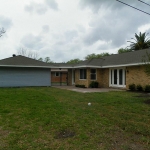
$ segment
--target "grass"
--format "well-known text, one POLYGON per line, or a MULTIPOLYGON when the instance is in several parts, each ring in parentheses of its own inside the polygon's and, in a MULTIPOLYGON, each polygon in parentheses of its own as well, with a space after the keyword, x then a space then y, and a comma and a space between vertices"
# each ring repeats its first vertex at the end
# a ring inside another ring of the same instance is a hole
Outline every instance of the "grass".
POLYGON ((142 96, 138 97, 139 93, 125 92, 93 93, 80 93, 48 87, 42 87, 40 88, 1 88, 0 91, 0 149, 7 150, 51 150, 55 149, 62 150, 97 150, 95 149, 104 150, 146 150, 150 149, 150 105, 145 103, 145 100, 150 99, 150 97, 142 96), (87 106, 88 102, 91 102, 92 106, 87 106))

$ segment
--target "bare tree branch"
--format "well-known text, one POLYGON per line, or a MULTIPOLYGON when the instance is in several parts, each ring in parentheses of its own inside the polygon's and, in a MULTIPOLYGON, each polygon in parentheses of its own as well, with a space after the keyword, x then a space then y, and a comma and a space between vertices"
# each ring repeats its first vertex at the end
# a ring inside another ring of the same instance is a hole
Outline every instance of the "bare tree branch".
POLYGON ((0 37, 6 32, 3 27, 2 29, 1 27, 0 32, 0 37))
POLYGON ((38 59, 38 55, 39 56, 37 52, 33 51, 30 51, 25 48, 21 48, 17 51, 18 55, 20 55, 25 56, 30 58, 37 59, 38 59))

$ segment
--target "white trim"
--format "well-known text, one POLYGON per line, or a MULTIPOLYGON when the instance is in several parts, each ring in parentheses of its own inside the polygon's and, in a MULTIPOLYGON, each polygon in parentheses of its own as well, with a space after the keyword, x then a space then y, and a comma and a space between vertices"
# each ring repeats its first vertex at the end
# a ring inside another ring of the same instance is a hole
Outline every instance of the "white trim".
POLYGON ((93 66, 89 65, 77 66, 71 66, 69 67, 65 66, 67 67, 63 66, 57 66, 59 67, 55 66, 33 66, 19 65, 0 65, 0 67, 30 67, 34 68, 32 67, 37 68, 47 68, 60 69, 58 68, 65 69, 71 69, 75 68, 73 69, 78 68, 107 68, 120 67, 135 66, 139 65, 143 65, 146 63, 142 62, 144 63, 139 63, 125 64, 117 65, 103 66, 93 66))
POLYGON ((35 68, 49 68, 49 69, 53 67, 50 66, 28 66, 20 65, 22 66, 18 65, 0 65, 0 67, 22 67, 35 68))
POLYGON ((114 87, 125 88, 126 87, 125 82, 126 79, 125 78, 126 68, 125 67, 121 68, 121 67, 119 68, 109 68, 109 87, 114 87), (122 78, 122 85, 119 85, 119 70, 122 69, 123 72, 121 73, 123 73, 122 78), (114 70, 117 70, 117 84, 114 84, 114 70), (112 76, 112 81, 111 78, 111 74, 112 76))
POLYGON ((72 67, 59 66, 58 67, 54 66, 50 66, 51 68, 56 69, 61 69, 59 68, 64 69, 71 69, 76 68, 72 66, 72 67))
POLYGON ((102 66, 93 66, 89 65, 85 65, 83 66, 74 66, 74 68, 102 68, 102 66))
POLYGON ((103 66, 95 66, 87 65, 79 66, 65 67, 56 67, 59 68, 107 68, 120 67, 133 66, 143 65, 146 63, 133 63, 131 64, 125 64, 117 65, 103 66))
POLYGON ((144 63, 139 63, 125 64, 117 65, 103 66, 93 66, 89 65, 77 66, 71 67, 74 68, 112 68, 116 67, 116 68, 120 67, 133 66, 143 65, 146 63, 142 62, 144 63))
POLYGON ((118 65, 106 66, 101 67, 104 68, 110 68, 117 67, 115 68, 120 67, 124 67, 133 66, 140 65, 144 65, 146 63, 134 63, 132 64, 126 64, 118 65))

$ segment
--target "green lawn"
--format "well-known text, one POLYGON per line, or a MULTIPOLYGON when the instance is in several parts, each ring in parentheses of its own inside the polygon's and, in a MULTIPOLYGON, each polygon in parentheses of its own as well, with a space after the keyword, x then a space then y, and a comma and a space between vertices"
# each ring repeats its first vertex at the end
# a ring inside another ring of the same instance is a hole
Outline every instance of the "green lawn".
POLYGON ((150 104, 146 104, 145 101, 150 99, 147 95, 137 93, 125 92, 93 93, 78 93, 76 92, 47 87, 43 87, 39 88, 0 88, 0 150, 54 150, 95 150, 146 150, 150 149, 150 104), (92 102, 92 106, 87 106, 88 102, 92 102))

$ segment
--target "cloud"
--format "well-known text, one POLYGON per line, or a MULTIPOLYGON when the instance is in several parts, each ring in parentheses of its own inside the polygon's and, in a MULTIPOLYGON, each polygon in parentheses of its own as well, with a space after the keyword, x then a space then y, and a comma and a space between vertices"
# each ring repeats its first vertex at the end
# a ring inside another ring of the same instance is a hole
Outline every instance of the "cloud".
POLYGON ((49 25, 44 25, 42 28, 42 32, 44 33, 48 33, 49 31, 49 25))
POLYGON ((75 30, 69 30, 65 32, 64 35, 67 42, 71 41, 78 36, 78 32, 75 30))
MULTIPOLYGON (((16 47, 21 46, 30 50, 38 50, 40 57, 50 57, 53 61, 57 62, 61 61, 61 62, 76 58, 83 59, 87 55, 93 53, 97 53, 108 52, 113 53, 121 47, 125 47, 129 44, 127 41, 134 37, 135 33, 144 32, 150 32, 150 23, 149 16, 145 14, 127 6, 120 3, 115 0, 46 0, 29 0, 21 2, 17 2, 13 1, 8 4, 6 0, 2 0, 3 4, 0 8, 1 15, 0 18, 0 27, 4 27, 8 32, 0 39, 2 50, 0 51, 1 55, 0 54, 1 58, 5 56, 6 57, 15 52, 16 47), (20 41, 20 44, 17 42, 20 41), (6 53, 9 52, 9 55, 6 53)), ((136 0, 120 0, 126 3, 150 13, 149 6, 143 4, 136 0)), ((144 0, 144 2, 149 2, 148 0, 144 0)))
POLYGON ((58 3, 54 0, 45 0, 46 3, 49 7, 50 8, 54 10, 58 10, 58 3))
POLYGON ((68 60, 77 58, 82 59, 82 55, 83 56, 85 52, 83 52, 81 51, 81 47, 80 43, 78 44, 77 44, 73 42, 68 44, 61 46, 63 45, 59 45, 55 44, 51 46, 51 50, 50 48, 49 51, 51 54, 52 61, 53 60, 57 62, 59 61, 60 62, 68 61, 68 60), (80 50, 80 53, 77 52, 80 50))
POLYGON ((24 10, 31 13, 35 12, 40 15, 42 15, 46 13, 47 12, 47 8, 46 5, 45 5, 42 3, 43 4, 32 2, 28 5, 26 5, 24 9, 26 9, 24 10))
MULTIPOLYGON (((83 39, 84 44, 87 46, 92 45, 99 41, 108 42, 110 46, 105 47, 109 47, 116 48, 121 46, 122 45, 127 44, 127 40, 130 40, 133 36, 134 38, 134 34, 138 32, 139 25, 140 26, 141 26, 145 24, 149 24, 150 22, 148 18, 149 18, 149 16, 145 14, 130 8, 123 5, 122 8, 117 8, 118 3, 116 5, 112 4, 113 3, 108 0, 108 1, 99 1, 97 0, 92 2, 91 0, 86 1, 84 0, 81 2, 90 7, 96 11, 97 10, 97 6, 99 3, 99 8, 101 7, 98 11, 97 13, 93 12, 95 13, 89 23, 89 28, 85 35, 83 39), (110 2, 110 6, 108 6, 108 2, 110 2), (102 9, 101 5, 104 7, 102 9), (108 7, 110 8, 108 10, 107 6, 108 7)), ((131 4, 136 6, 136 5, 140 3, 137 3, 135 1, 131 4)), ((146 6, 142 8, 147 11, 149 11, 148 10, 146 6)), ((130 3, 128 0, 126 3, 130 3)), ((104 45, 101 47, 104 48, 104 45)), ((100 44, 99 47, 100 49, 100 44)))
POLYGON ((32 2, 28 5, 27 5, 24 7, 25 11, 32 13, 36 13, 35 12, 40 15, 42 15, 46 13, 49 9, 49 8, 53 10, 58 10, 58 5, 56 1, 54 0, 45 0, 45 2, 43 3, 38 3, 32 2))
POLYGON ((34 10, 33 4, 29 4, 31 5, 27 5, 24 7, 25 11, 29 12, 33 12, 34 10))
POLYGON ((0 16, 0 21, 1 27, 0 28, 2 28, 2 27, 6 30, 11 28, 13 24, 11 19, 8 18, 3 16, 0 16))
MULTIPOLYGON (((87 7, 91 9, 94 13, 96 13, 101 9, 105 8, 107 10, 111 9, 115 10, 119 10, 123 8, 124 7, 129 7, 115 0, 80 0, 80 3, 79 4, 81 8, 87 8, 87 7)), ((133 6, 136 7, 143 9, 144 4, 137 1, 125 0, 120 0, 123 2, 133 6)), ((148 11, 149 10, 148 6, 146 10, 148 11)), ((148 2, 148 0, 145 0, 145 2, 148 2)), ((130 9, 132 9, 131 7, 130 9)))
POLYGON ((48 56, 55 62, 62 62, 67 61, 71 59, 78 58, 82 58, 81 50, 79 54, 78 51, 82 49, 82 44, 80 39, 80 35, 78 35, 78 30, 74 29, 69 29, 65 31, 60 33, 60 32, 53 34, 52 35, 53 38, 52 38, 46 34, 44 38, 43 39, 45 43, 43 49, 42 47, 39 51, 40 56, 45 55, 42 57, 46 57, 48 56), (46 42, 45 40, 46 38, 46 42))
POLYGON ((25 36, 21 39, 21 42, 22 46, 30 50, 38 50, 44 47, 44 42, 43 44, 42 37, 41 36, 37 36, 30 34, 29 34, 25 36))

